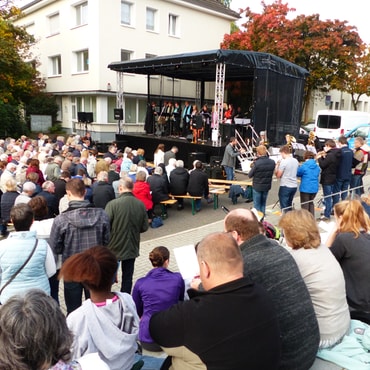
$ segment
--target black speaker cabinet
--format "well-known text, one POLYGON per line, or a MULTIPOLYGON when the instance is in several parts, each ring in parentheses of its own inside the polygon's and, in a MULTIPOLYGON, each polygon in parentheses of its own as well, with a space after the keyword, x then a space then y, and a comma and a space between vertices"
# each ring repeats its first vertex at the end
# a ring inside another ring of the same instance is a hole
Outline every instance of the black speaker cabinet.
POLYGON ((115 108, 114 111, 114 119, 117 120, 123 120, 123 109, 121 108, 115 108))
POLYGON ((81 122, 85 123, 86 121, 86 113, 84 112, 78 112, 77 114, 78 120, 78 122, 81 122))
POLYGON ((86 122, 89 123, 93 122, 94 121, 93 116, 93 112, 85 112, 86 118, 86 122))

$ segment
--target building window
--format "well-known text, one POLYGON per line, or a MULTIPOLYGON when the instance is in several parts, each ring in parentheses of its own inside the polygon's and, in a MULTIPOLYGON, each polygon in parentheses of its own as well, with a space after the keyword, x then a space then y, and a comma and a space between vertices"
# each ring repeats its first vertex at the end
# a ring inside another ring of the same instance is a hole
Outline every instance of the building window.
POLYGON ((178 17, 177 15, 169 14, 168 23, 168 34, 171 36, 177 36, 179 35, 178 26, 178 17))
POLYGON ((49 58, 50 70, 50 76, 57 76, 62 74, 61 63, 61 55, 57 55, 49 58))
POLYGON ((54 35, 59 33, 60 31, 59 12, 48 17, 49 29, 49 35, 54 35))
POLYGON ((82 51, 75 52, 76 62, 76 72, 84 72, 89 70, 89 51, 87 50, 80 50, 82 51))
POLYGON ((121 49, 121 60, 122 62, 126 61, 130 61, 132 58, 133 52, 129 50, 121 49))
POLYGON ((132 3, 126 2, 127 1, 122 1, 121 4, 121 24, 126 25, 132 25, 132 3))
POLYGON ((157 55, 148 53, 145 54, 145 59, 148 59, 157 57, 157 55))
POLYGON ((155 31, 156 27, 156 18, 157 10, 152 8, 148 8, 147 6, 146 11, 146 29, 150 31, 155 31))
POLYGON ((76 6, 75 7, 76 22, 75 22, 77 27, 78 26, 83 25, 88 23, 88 5, 87 1, 76 6))

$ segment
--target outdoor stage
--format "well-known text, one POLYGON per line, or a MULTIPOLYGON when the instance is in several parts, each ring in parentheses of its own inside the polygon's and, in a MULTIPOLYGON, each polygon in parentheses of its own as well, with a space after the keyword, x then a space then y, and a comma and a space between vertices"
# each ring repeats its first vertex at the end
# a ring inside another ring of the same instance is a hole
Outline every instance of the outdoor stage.
POLYGON ((171 136, 163 136, 159 137, 152 134, 129 133, 125 134, 116 134, 116 139, 118 148, 123 150, 127 145, 133 149, 144 148, 146 161, 152 162, 154 157, 154 152, 159 144, 162 143, 165 145, 165 151, 170 150, 174 146, 178 147, 179 150, 176 158, 184 161, 184 166, 189 169, 193 167, 192 164, 195 159, 200 160, 204 163, 209 163, 216 158, 211 157, 219 157, 215 160, 222 160, 222 158, 226 143, 225 141, 221 146, 212 146, 212 142, 205 142, 193 143, 184 138, 179 138, 171 136))

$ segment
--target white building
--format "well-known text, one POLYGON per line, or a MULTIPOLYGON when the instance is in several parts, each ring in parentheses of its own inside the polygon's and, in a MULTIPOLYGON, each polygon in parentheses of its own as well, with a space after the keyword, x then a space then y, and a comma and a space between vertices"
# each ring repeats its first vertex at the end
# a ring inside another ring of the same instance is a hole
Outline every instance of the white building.
MULTIPOLYGON (((311 96, 308 111, 308 120, 314 121, 317 111, 322 109, 345 110, 355 110, 351 99, 351 95, 347 93, 337 90, 330 90, 329 92, 323 93, 318 91, 314 91, 311 96)), ((360 111, 370 113, 370 97, 364 94, 360 96, 359 101, 357 105, 357 110, 360 111)))
MULTIPOLYGON (((47 85, 46 91, 57 96, 60 109, 59 118, 65 131, 82 133, 86 130, 92 131, 94 139, 103 142, 113 141, 117 130, 117 122, 114 118, 114 109, 117 105, 116 94, 117 74, 106 67, 110 62, 213 49, 218 49, 225 33, 230 33, 230 23, 238 18, 238 14, 222 5, 218 0, 46 0, 35 0, 22 8, 24 17, 17 21, 16 25, 24 25, 29 33, 34 35, 37 41, 33 48, 33 54, 40 63, 38 68, 47 85), (86 124, 78 123, 78 112, 93 112, 93 122, 86 124)), ((147 77, 135 75, 127 75, 124 79, 124 119, 127 132, 142 132, 147 102, 147 77)), ((150 92, 155 95, 191 97, 195 96, 194 85, 189 82, 168 80, 159 77, 150 84, 157 90, 150 92)))

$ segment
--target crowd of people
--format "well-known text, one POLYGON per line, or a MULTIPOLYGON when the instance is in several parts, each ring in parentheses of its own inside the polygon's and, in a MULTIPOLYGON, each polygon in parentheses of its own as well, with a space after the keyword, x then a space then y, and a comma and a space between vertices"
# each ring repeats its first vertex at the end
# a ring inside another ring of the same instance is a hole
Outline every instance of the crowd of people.
MULTIPOLYGON (((135 261, 139 254, 140 234, 147 230, 156 212, 155 206, 172 196, 188 194, 203 197, 196 202, 196 210, 201 211, 202 202, 210 203, 208 177, 200 160, 188 171, 177 157, 178 148, 173 146, 167 150, 161 143, 154 153, 154 167, 147 166, 144 149, 125 148, 121 153, 113 142, 104 155, 99 156, 90 137, 58 137, 54 142, 41 133, 36 141, 25 137, 0 141, 1 232, 4 237, 0 242, 0 342, 0 369, 134 369, 144 365, 138 354, 142 348, 148 351, 164 351, 169 357, 157 359, 157 369, 310 369, 319 351, 335 347, 349 334, 352 318, 370 322, 370 292, 367 273, 370 260, 370 220, 365 208, 370 202, 348 196, 351 184, 352 194, 360 191, 367 151, 360 139, 353 153, 341 137, 338 144, 329 139, 317 156, 307 150, 300 165, 288 144, 280 147, 281 161, 275 164, 264 145, 256 147, 257 158, 249 173, 253 181, 254 207, 264 215, 273 174, 280 179, 279 199, 283 212, 279 225, 284 235, 284 243, 268 238, 254 212, 245 208, 234 209, 225 216, 223 230, 206 236, 195 246, 199 275, 194 277, 187 293, 182 275, 169 269, 170 251, 164 246, 157 246, 148 254, 152 269, 134 283, 133 278, 135 261), (325 217, 330 218, 332 209, 336 224, 326 241, 322 242, 312 207, 321 176, 322 191, 333 199, 325 201, 325 217), (301 178, 301 210, 292 210, 292 201, 298 186, 297 176, 301 178), (67 314, 65 319, 59 306, 59 280, 62 280, 67 314), (120 291, 112 291, 112 286, 118 279, 118 265, 122 269, 120 291), (9 223, 15 231, 9 233, 9 223)), ((226 155, 230 161, 231 173, 236 155, 233 137, 226 155)), ((185 208, 182 199, 178 198, 178 210, 185 208)))

